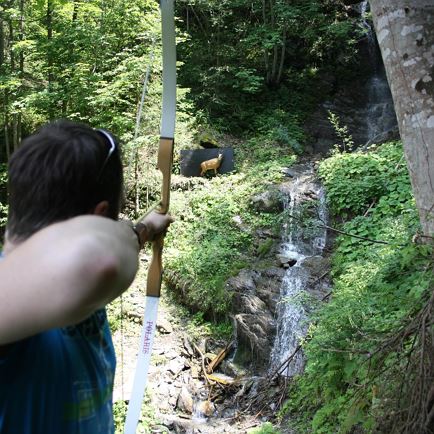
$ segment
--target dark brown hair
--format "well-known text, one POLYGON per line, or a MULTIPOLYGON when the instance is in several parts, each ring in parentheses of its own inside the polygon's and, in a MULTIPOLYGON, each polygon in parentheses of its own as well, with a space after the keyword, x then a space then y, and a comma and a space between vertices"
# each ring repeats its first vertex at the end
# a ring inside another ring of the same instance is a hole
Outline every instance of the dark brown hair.
POLYGON ((112 154, 108 157, 111 146, 107 137, 100 132, 82 124, 62 120, 47 124, 34 134, 25 139, 9 161, 9 210, 7 227, 9 236, 13 239, 25 239, 40 229, 50 224, 76 216, 91 213, 99 202, 107 200, 109 204, 108 218, 117 219, 120 207, 123 179, 119 148, 117 144, 112 154))

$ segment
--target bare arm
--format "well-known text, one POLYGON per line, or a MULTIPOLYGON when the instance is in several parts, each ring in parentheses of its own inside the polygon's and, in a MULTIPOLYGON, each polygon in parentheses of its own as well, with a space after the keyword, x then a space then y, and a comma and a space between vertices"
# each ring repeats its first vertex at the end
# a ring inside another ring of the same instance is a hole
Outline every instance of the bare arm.
POLYGON ((54 225, 40 231, 20 245, 0 262, 0 346, 51 328, 74 324, 84 319, 97 309, 114 299, 129 287, 137 271, 138 245, 134 232, 127 225, 101 217, 91 216, 82 216, 54 225))

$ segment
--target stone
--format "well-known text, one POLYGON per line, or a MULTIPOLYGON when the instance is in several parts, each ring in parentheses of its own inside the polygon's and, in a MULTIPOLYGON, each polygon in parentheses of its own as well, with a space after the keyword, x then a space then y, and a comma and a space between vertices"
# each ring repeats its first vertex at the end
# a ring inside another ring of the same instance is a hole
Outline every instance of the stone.
POLYGON ((328 259, 321 256, 312 256, 304 259, 303 263, 303 267, 307 269, 312 278, 317 279, 319 278, 330 269, 330 263, 328 259))
POLYGON ((215 405, 211 402, 207 400, 205 401, 201 401, 196 405, 195 412, 203 415, 206 417, 211 417, 215 412, 215 405))
POLYGON ((279 254, 275 256, 278 262, 278 263, 281 267, 288 268, 293 266, 297 263, 298 259, 298 255, 284 254, 279 254))
POLYGON ((169 321, 166 318, 162 317, 158 317, 157 322, 157 329, 160 333, 165 334, 169 334, 173 332, 173 328, 169 321))
POLYGON ((265 367, 268 363, 271 351, 271 345, 273 341, 273 337, 275 332, 275 324, 271 312, 260 314, 237 314, 234 318, 239 343, 235 357, 235 362, 246 363, 254 361, 258 368, 265 367))
POLYGON ((264 302, 260 298, 255 295, 249 293, 245 293, 235 292, 233 299, 233 307, 237 313, 243 313, 255 315, 267 312, 267 308, 264 302))
POLYGON ((168 434, 170 433, 169 428, 163 425, 156 425, 152 427, 150 433, 153 434, 168 434))
POLYGON ((190 357, 194 356, 194 351, 190 342, 190 341, 186 338, 183 339, 183 344, 184 348, 190 357))
POLYGON ((282 212, 284 208, 282 200, 282 196, 278 189, 274 188, 269 190, 255 195, 251 197, 251 204, 252 208, 259 212, 270 213, 275 213, 282 212))
POLYGON ((178 397, 176 405, 179 410, 189 414, 192 414, 193 410, 193 399, 190 393, 187 388, 188 387, 182 387, 178 397))
POLYGON ((292 178, 294 177, 294 172, 289 168, 286 167, 281 169, 281 172, 284 176, 292 178))
POLYGON ((156 389, 156 391, 159 395, 168 396, 170 393, 170 388, 168 384, 163 381, 164 382, 160 382, 160 383, 156 389))
POLYGON ((237 291, 241 292, 250 291, 254 291, 256 287, 255 282, 255 278, 258 274, 252 270, 244 270, 246 269, 240 271, 238 275, 229 279, 226 283, 228 289, 237 291))
POLYGON ((184 362, 184 358, 180 357, 176 358, 175 358, 170 361, 167 367, 167 370, 171 372, 174 376, 176 376, 183 370, 185 365, 184 362))

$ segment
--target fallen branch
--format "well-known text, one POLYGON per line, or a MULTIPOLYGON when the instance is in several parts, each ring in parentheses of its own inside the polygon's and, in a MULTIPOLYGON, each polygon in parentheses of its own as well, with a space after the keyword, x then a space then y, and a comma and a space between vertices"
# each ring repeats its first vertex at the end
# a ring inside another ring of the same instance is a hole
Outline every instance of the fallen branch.
POLYGON ((226 347, 221 350, 218 354, 208 365, 207 370, 207 374, 212 374, 215 368, 224 360, 232 346, 234 342, 232 340, 226 347))
POLYGON ((301 350, 302 346, 303 345, 299 344, 291 355, 280 364, 279 366, 271 375, 267 377, 270 382, 275 376, 280 374, 283 370, 287 368, 289 364, 294 358, 299 351, 301 350))

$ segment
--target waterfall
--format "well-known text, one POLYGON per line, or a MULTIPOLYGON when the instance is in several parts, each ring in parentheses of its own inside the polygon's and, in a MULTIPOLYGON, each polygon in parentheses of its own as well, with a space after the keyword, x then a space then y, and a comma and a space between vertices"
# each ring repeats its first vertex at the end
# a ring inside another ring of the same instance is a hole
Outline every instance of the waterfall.
MULTIPOLYGON (((278 304, 276 323, 277 327, 276 335, 271 355, 271 370, 275 369, 287 360, 294 352, 307 331, 308 323, 308 313, 304 304, 303 299, 311 285, 311 275, 308 268, 304 264, 307 259, 321 255, 326 243, 326 229, 315 230, 311 228, 323 224, 327 219, 324 190, 314 180, 312 171, 308 170, 296 178, 285 194, 286 198, 285 209, 289 216, 288 222, 284 228, 284 232, 280 249, 282 255, 297 261, 293 266, 288 269, 282 282, 280 300, 278 304), (304 227, 298 218, 290 218, 299 216, 302 220, 307 205, 313 211, 309 217, 313 221, 308 226, 304 227)), ((282 374, 289 377, 302 372, 304 361, 302 353, 298 352, 282 374)))
POLYGON ((392 98, 384 70, 384 68, 382 68, 377 72, 368 80, 367 86, 368 90, 368 103, 366 119, 367 127, 367 137, 369 142, 373 142, 381 135, 393 129, 397 124, 392 98))
POLYGON ((367 99, 366 116, 366 132, 367 142, 371 143, 396 127, 397 123, 392 97, 388 83, 380 52, 373 29, 370 23, 367 19, 367 13, 369 10, 369 5, 368 1, 362 1, 359 6, 362 26, 366 31, 369 59, 372 66, 373 72, 366 84, 367 99))

